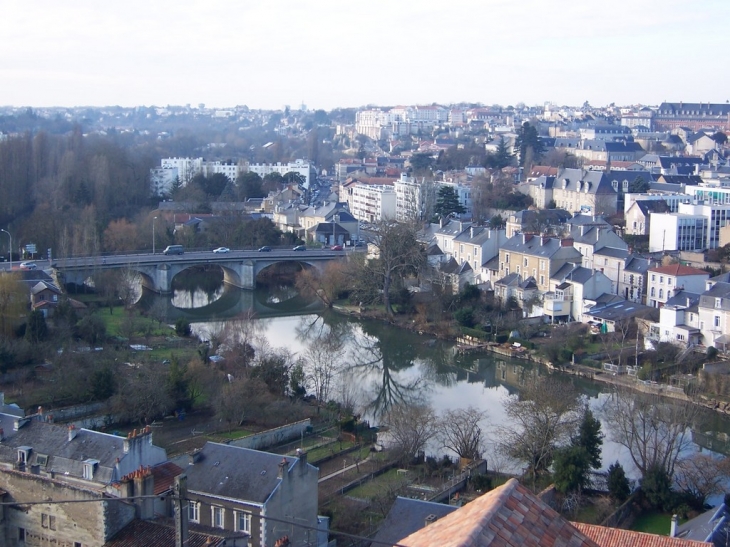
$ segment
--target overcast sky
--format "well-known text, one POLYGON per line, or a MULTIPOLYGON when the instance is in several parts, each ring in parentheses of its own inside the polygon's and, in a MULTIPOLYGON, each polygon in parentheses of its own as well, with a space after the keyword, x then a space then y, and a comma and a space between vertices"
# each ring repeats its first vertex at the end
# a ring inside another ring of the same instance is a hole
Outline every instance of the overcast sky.
POLYGON ((730 72, 728 62, 730 0, 471 0, 361 0, 178 0, 4 0, 0 20, 0 105, 29 106, 182 105, 203 103, 213 108, 247 104, 251 108, 281 108, 285 105, 328 109, 372 104, 381 105, 471 102, 490 104, 543 104, 546 100, 565 105, 650 104, 666 101, 724 102, 730 98, 730 72))

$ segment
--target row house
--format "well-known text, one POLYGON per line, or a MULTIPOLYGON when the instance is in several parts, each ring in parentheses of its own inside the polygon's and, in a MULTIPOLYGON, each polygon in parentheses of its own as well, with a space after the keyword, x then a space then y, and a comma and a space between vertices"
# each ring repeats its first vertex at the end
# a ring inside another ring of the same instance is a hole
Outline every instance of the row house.
POLYGON ((490 284, 495 280, 486 264, 499 256, 499 249, 507 240, 505 230, 492 230, 488 228, 470 225, 467 229, 463 230, 454 237, 451 247, 451 254, 458 264, 462 265, 468 263, 474 273, 473 284, 490 284))
POLYGON ((702 270, 680 264, 671 264, 671 265, 651 267, 648 271, 648 284, 647 305, 656 308, 662 307, 667 301, 679 291, 683 290, 692 293, 702 293, 710 274, 702 270))
POLYGON ((659 311, 659 322, 649 324, 648 336, 651 340, 669 343, 685 347, 701 344, 702 335, 699 326, 699 310, 700 294, 679 290, 671 297, 659 311))
POLYGON ((727 274, 706 281, 706 290, 702 293, 698 307, 698 327, 702 336, 702 343, 708 347, 712 346, 725 352, 730 344, 730 327, 730 284, 727 280, 727 274), (716 281, 716 279, 723 279, 726 281, 716 281))
POLYGON ((593 214, 611 214, 616 212, 618 200, 618 191, 612 184, 607 174, 599 171, 584 171, 580 169, 564 169, 555 177, 543 176, 530 183, 520 185, 519 190, 531 196, 538 208, 545 208, 552 204, 557 207, 571 211, 580 211, 593 214))
POLYGON ((584 312, 595 306, 601 297, 610 293, 612 284, 610 279, 600 272, 580 266, 581 264, 567 263, 552 276, 550 282, 551 290, 545 293, 543 303, 544 314, 552 322, 570 321, 572 320, 582 322, 584 312))
POLYGON ((651 266, 651 260, 633 255, 629 255, 625 260, 622 273, 619 277, 618 294, 628 301, 639 303, 644 303, 646 298, 646 292, 648 271, 651 266))
POLYGON ((565 210, 561 209, 527 209, 510 214, 506 222, 506 227, 507 237, 511 237, 518 233, 530 233, 547 235, 552 234, 558 234, 562 232, 566 223, 571 219, 572 214, 565 210))
POLYGON ((533 277, 536 281, 538 290, 545 292, 550 291, 550 278, 562 267, 569 262, 580 263, 582 259, 581 253, 573 247, 573 239, 562 239, 545 236, 534 236, 530 234, 518 234, 507 240, 499 250, 499 277, 505 277, 514 272, 524 278, 533 277))
POLYGON ((645 152, 638 142, 617 141, 613 142, 602 140, 582 140, 580 146, 572 151, 575 156, 583 158, 587 160, 593 160, 610 162, 615 161, 626 161, 631 162, 637 160, 645 155, 645 152))

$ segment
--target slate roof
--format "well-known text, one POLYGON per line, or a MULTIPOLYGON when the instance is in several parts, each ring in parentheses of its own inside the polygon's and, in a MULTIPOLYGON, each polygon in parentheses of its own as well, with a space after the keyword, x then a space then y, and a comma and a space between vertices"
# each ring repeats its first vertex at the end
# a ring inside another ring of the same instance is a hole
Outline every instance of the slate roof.
POLYGON ((730 519, 730 515, 725 504, 722 504, 703 513, 681 525, 677 527, 676 537, 682 538, 686 540, 707 541, 713 542, 716 546, 721 547, 726 545, 729 538, 728 527, 728 523, 730 519))
POLYGON ((675 293, 672 297, 667 300, 664 307, 676 306, 684 308, 688 308, 697 307, 700 301, 700 294, 693 293, 681 290, 675 293))
POLYGON ((647 272, 651 265, 651 261, 647 259, 641 257, 630 255, 625 262, 625 266, 624 270, 627 272, 634 273, 642 275, 647 272))
POLYGON ((474 226, 472 231, 471 227, 454 238, 457 241, 479 246, 488 241, 493 237, 498 237, 498 234, 496 230, 491 230, 485 227, 474 226))
POLYGON ((188 479, 188 490, 196 493, 263 504, 282 481, 278 476, 279 464, 284 461, 289 471, 299 462, 298 458, 280 455, 212 442, 207 442, 201 450, 196 463, 187 467, 186 472, 188 479))
POLYGON ((598 545, 578 530, 547 505, 534 496, 515 479, 510 479, 506 484, 483 495, 456 511, 417 531, 398 541, 398 545, 417 547, 428 545, 437 545, 441 547, 563 547, 598 547, 598 545))
POLYGON ((619 249, 611 247, 606 246, 594 252, 594 256, 603 256, 624 259, 626 259, 629 255, 628 251, 624 249, 619 249))
POLYGON ((601 547, 708 547, 707 543, 645 533, 628 530, 606 527, 595 525, 575 522, 571 523, 574 527, 596 543, 601 547))
POLYGON ((608 179, 603 172, 597 171, 566 168, 559 173, 553 187, 562 188, 565 183, 565 190, 576 192, 585 192, 586 187, 589 194, 615 194, 616 192, 608 179))
POLYGON ((487 261, 481 266, 485 268, 486 268, 490 270, 495 270, 495 271, 499 269, 499 257, 498 255, 494 257, 493 257, 487 261))
POLYGON ((426 517, 433 515, 437 520, 457 510, 456 507, 443 504, 401 497, 397 497, 394 503, 373 539, 373 546, 387 543, 394 544, 400 539, 409 535, 423 528, 426 523, 426 517))
POLYGON ((518 234, 508 239, 501 247, 501 250, 526 254, 532 256, 549 258, 558 256, 568 258, 581 256, 579 251, 571 246, 563 246, 560 239, 551 237, 545 239, 543 244, 543 238, 539 236, 533 236, 525 234, 518 234))
MULTIPOLYGON (((102 545, 105 547, 174 547, 176 535, 174 526, 165 519, 152 521, 135 519, 122 529, 111 539, 102 545)), ((202 533, 191 529, 195 526, 191 524, 189 531, 189 541, 186 545, 190 547, 213 547, 224 546, 226 542, 225 538, 218 535, 221 531, 209 533, 202 533)), ((226 535, 232 534, 227 530, 226 535)))
POLYGON ((61 290, 54 284, 46 281, 41 281, 34 285, 31 289, 31 294, 35 295, 45 290, 50 290, 58 294, 61 294, 61 290))
POLYGON ((659 317, 659 309, 628 301, 622 301, 605 306, 603 305, 598 305, 590 309, 586 314, 599 319, 609 321, 619 321, 635 317, 648 318, 656 321, 659 317))
POLYGON ((577 214, 565 222, 572 227, 584 225, 598 226, 602 226, 611 227, 610 223, 606 222, 602 217, 582 214, 577 214))
MULTIPOLYGON (((17 462, 17 450, 23 446, 32 448, 28 464, 33 465, 37 463, 39 454, 48 455, 48 460, 43 470, 53 471, 60 476, 67 475, 77 478, 84 478, 84 461, 97 460, 92 481, 98 483, 109 484, 122 478, 135 456, 124 452, 124 444, 126 439, 122 437, 81 428, 76 430, 76 437, 69 441, 69 429, 65 426, 44 422, 35 417, 27 417, 18 430, 6 435, 6 439, 0 445, 0 462, 17 462), (120 468, 116 468, 117 458, 120 462, 120 468), (130 460, 124 461, 129 456, 130 460)), ((134 463, 134 468, 141 463, 153 465, 166 461, 165 450, 156 446, 158 461, 138 462, 134 463)), ((137 437, 133 442, 149 442, 149 437, 137 437)))
POLYGON ((652 213, 662 213, 669 212, 669 206, 665 201, 660 199, 661 200, 638 200, 634 203, 641 211, 645 215, 643 216, 648 216, 652 213))
POLYGON ((593 270, 580 266, 575 266, 572 264, 566 264, 556 272, 557 273, 550 278, 554 279, 582 285, 592 278, 595 273, 593 270))

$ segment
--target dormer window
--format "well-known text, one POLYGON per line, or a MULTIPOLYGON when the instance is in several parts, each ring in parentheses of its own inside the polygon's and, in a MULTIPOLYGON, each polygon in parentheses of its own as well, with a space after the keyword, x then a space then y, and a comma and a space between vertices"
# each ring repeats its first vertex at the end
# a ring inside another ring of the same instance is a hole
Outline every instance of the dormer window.
POLYGON ((21 446, 16 450, 18 450, 17 455, 18 453, 18 460, 17 460, 19 464, 24 464, 24 465, 29 463, 30 456, 32 448, 28 446, 21 446))
POLYGON ((100 461, 92 459, 88 459, 83 462, 83 478, 87 480, 92 480, 94 475, 95 469, 99 462, 100 461))
POLYGON ((36 457, 36 465, 39 465, 40 467, 44 467, 47 465, 48 461, 48 455, 42 454, 37 454, 36 457))

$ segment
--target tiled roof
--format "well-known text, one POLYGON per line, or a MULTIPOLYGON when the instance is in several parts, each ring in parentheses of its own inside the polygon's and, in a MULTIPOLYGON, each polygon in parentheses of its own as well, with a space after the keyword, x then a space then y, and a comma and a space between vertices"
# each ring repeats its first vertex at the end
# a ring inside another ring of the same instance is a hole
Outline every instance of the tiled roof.
POLYGON ((154 494, 157 495, 165 492, 171 488, 174 482, 174 478, 184 472, 183 469, 177 465, 171 462, 166 462, 159 465, 152 467, 151 471, 154 478, 154 494))
MULTIPOLYGON (((104 543, 104 547, 174 547, 176 536, 174 527, 154 521, 133 520, 108 541, 104 543)), ((226 545, 225 538, 205 533, 190 531, 187 546, 192 547, 214 547, 226 545)))
POLYGON ((652 267, 649 271, 662 274, 675 276, 694 275, 705 275, 709 276, 708 272, 695 268, 680 264, 672 264, 666 266, 652 267))
POLYGON ((511 479, 504 485, 485 494, 474 501, 399 541, 398 545, 417 547, 428 545, 447 547, 598 547, 599 545, 584 535, 552 509, 528 491, 515 479, 511 479))
POLYGON ((573 526, 591 539, 601 547, 707 547, 712 544, 704 542, 638 532, 633 531, 574 522, 573 526))

